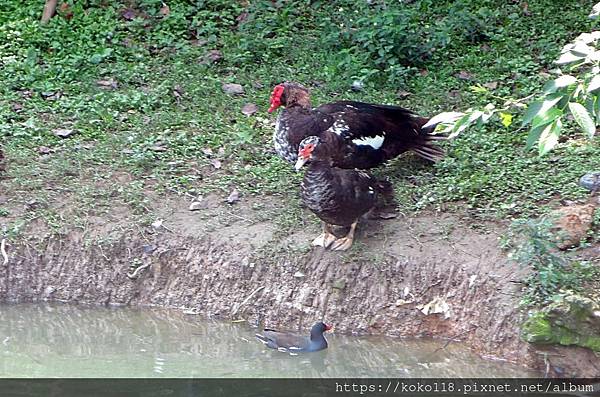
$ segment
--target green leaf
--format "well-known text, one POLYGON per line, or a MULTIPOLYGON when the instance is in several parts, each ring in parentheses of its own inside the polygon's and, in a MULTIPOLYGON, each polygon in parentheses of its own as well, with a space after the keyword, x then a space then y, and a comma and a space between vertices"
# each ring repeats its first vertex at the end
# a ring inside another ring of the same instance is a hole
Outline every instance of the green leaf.
POLYGON ((577 83, 577 79, 573 76, 569 75, 562 75, 556 79, 547 83, 544 88, 544 92, 548 94, 555 92, 557 89, 569 86, 577 83))
POLYGON ((507 129, 512 123, 513 115, 509 113, 501 112, 499 114, 501 118, 501 122, 507 129))
POLYGON ((464 113, 456 112, 443 112, 431 118, 426 124, 421 127, 426 128, 434 125, 441 124, 448 124, 452 123, 458 119, 463 117, 464 113))
POLYGON ((481 118, 484 113, 479 110, 475 110, 469 113, 468 112, 462 117, 457 121, 452 130, 452 132, 448 137, 448 139, 455 137, 476 121, 481 118))
POLYGON ((552 94, 545 97, 548 98, 542 101, 540 100, 531 103, 528 107, 523 117, 522 126, 529 124, 537 115, 542 114, 546 112, 553 106, 561 100, 565 95, 561 94, 552 94))
POLYGON ((550 108, 547 112, 537 115, 532 121, 532 128, 542 127, 552 122, 563 115, 563 110, 556 108, 550 108))
POLYGON ((600 75, 595 75, 591 80, 588 85, 587 90, 588 93, 590 93, 600 88, 600 75))
POLYGON ((571 52, 566 52, 561 55, 555 62, 555 63, 560 65, 562 64, 566 64, 575 62, 583 60, 587 57, 584 56, 576 55, 571 52))
POLYGON ((527 138, 526 143, 526 150, 528 150, 532 149, 535 144, 539 139, 542 132, 544 128, 544 126, 538 126, 540 127, 532 128, 530 131, 527 138))
POLYGON ((570 102, 568 106, 575 120, 580 126, 590 139, 594 136, 596 130, 596 126, 590 115, 583 105, 575 102, 570 102))
POLYGON ((555 147, 558 142, 559 135, 561 130, 562 126, 560 119, 553 122, 545 127, 542 132, 538 144, 539 156, 543 156, 555 147))
POLYGON ((598 124, 600 124, 600 99, 598 96, 594 96, 595 101, 594 104, 594 112, 593 112, 595 115, 597 125, 598 124))

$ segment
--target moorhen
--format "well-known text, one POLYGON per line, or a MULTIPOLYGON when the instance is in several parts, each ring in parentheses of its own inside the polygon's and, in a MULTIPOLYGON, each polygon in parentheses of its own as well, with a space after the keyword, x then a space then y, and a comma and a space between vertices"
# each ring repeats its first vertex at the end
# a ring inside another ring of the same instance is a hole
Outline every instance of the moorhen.
POLYGON ((278 331, 271 329, 264 329, 262 334, 256 334, 256 337, 268 347, 274 349, 284 352, 296 353, 297 352, 313 352, 322 350, 328 347, 327 341, 324 336, 324 332, 332 329, 332 326, 318 321, 311 329, 310 336, 308 337, 278 331))

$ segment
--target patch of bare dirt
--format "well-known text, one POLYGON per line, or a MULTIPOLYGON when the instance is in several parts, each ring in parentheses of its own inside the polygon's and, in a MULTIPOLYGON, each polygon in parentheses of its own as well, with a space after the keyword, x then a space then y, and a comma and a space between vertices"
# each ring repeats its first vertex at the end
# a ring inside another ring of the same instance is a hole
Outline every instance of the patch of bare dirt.
POLYGON ((310 241, 320 232, 317 220, 308 213, 303 223, 290 233, 284 233, 269 214, 283 209, 280 200, 246 198, 232 206, 223 202, 227 197, 207 196, 201 209, 189 211, 189 202, 173 197, 154 198, 154 205, 164 227, 119 233, 116 226, 99 216, 89 220, 86 232, 72 231, 59 238, 40 238, 37 243, 9 241, 10 262, 0 269, 0 300, 17 301, 47 300, 118 305, 147 305, 179 308, 183 311, 230 319, 244 319, 251 323, 288 328, 306 328, 319 319, 334 323, 338 332, 406 337, 431 336, 462 340, 483 356, 503 359, 538 369, 551 376, 600 376, 600 361, 590 350, 555 347, 541 349, 519 339, 519 324, 523 315, 518 308, 520 283, 526 272, 507 260, 496 244, 502 226, 491 223, 479 224, 477 228, 457 215, 431 213, 420 216, 366 222, 360 225, 355 248, 346 254, 310 247, 310 241), (101 243, 88 240, 92 237, 112 236, 101 243), (142 268, 133 276, 133 269, 142 268))

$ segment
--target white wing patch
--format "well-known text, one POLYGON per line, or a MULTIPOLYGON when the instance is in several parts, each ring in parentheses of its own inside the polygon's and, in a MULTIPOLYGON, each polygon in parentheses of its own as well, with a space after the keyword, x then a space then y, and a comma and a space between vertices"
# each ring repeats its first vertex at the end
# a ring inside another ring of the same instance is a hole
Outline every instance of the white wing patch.
POLYGON ((337 119, 334 123, 329 129, 330 130, 336 134, 340 136, 344 135, 343 134, 349 130, 348 126, 345 122, 345 121, 341 119, 337 119))
POLYGON ((383 144, 385 137, 383 136, 377 136, 373 137, 367 137, 359 139, 355 139, 351 141, 357 145, 366 145, 370 146, 375 149, 379 149, 383 144))

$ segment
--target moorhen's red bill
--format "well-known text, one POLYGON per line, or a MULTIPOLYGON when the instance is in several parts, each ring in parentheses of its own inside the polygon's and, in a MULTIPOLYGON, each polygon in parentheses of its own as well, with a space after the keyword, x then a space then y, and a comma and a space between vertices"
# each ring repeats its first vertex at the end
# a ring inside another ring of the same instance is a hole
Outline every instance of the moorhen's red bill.
POLYGON ((269 113, 282 106, 285 108, 278 114, 274 135, 274 147, 279 156, 292 163, 296 161, 300 141, 309 136, 317 136, 332 147, 332 160, 335 167, 354 169, 365 169, 377 166, 407 151, 412 151, 421 157, 434 162, 444 157, 444 151, 435 143, 445 137, 433 134, 436 125, 422 129, 429 119, 417 115, 411 111, 397 106, 373 104, 353 101, 341 101, 322 105, 316 108, 311 108, 310 95, 308 89, 297 83, 286 82, 275 86, 271 96, 269 113))
POLYGON ((389 182, 377 180, 364 171, 336 168, 332 166, 330 147, 322 142, 320 138, 315 136, 311 136, 304 139, 300 144, 296 169, 298 170, 308 163, 308 167, 301 184, 301 197, 304 204, 323 221, 323 233, 314 240, 311 244, 334 250, 347 250, 353 243, 355 229, 359 219, 372 210, 380 209, 386 201, 393 201, 393 190, 389 182), (345 237, 339 239, 331 232, 331 225, 351 227, 349 231, 345 237))
POLYGON ((263 334, 256 334, 256 337, 268 347, 273 349, 277 349, 284 352, 296 353, 297 352, 313 352, 322 350, 328 347, 327 341, 324 336, 324 332, 332 329, 332 326, 318 321, 311 329, 310 336, 308 337, 278 331, 271 329, 264 329, 263 334))

